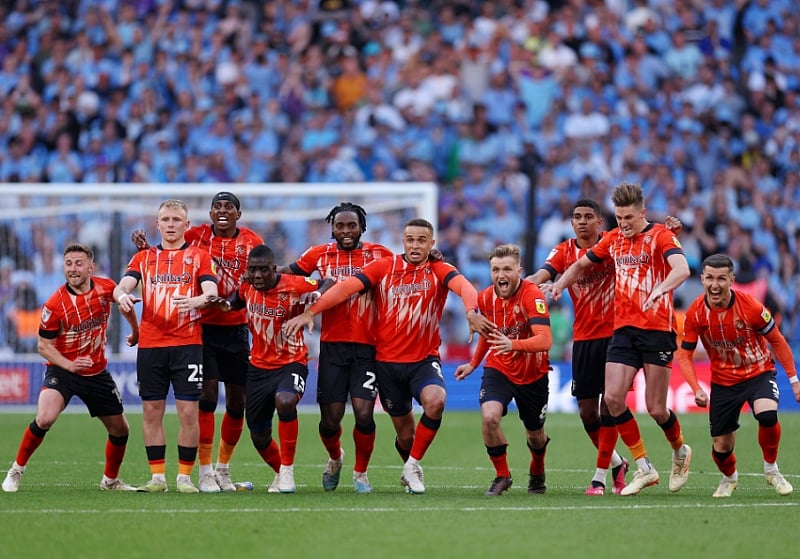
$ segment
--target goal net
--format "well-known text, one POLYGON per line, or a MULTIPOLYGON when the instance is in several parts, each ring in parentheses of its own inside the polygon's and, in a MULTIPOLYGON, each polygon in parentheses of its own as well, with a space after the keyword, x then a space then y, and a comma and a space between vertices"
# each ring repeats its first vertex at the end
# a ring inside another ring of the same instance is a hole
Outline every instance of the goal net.
MULTIPOLYGON (((324 221, 331 208, 344 201, 360 204, 367 212, 367 230, 363 239, 383 244, 395 251, 401 251, 402 223, 413 217, 422 217, 437 225, 437 191, 434 183, 305 184, 237 184, 100 184, 96 185, 8 184, 3 186, 3 199, 6 209, 0 217, 0 358, 7 361, 27 356, 42 361, 36 354, 38 319, 36 312, 55 289, 64 283, 62 251, 67 243, 77 241, 93 247, 96 255, 96 273, 118 280, 135 249, 129 237, 134 229, 143 229, 151 241, 159 239, 154 217, 162 200, 177 198, 188 204, 191 224, 209 223, 210 199, 218 191, 231 191, 240 198, 242 214, 240 224, 256 231, 275 252, 277 264, 287 264, 295 259, 309 246, 330 240, 330 225, 324 221)), ((115 312, 109 331, 109 354, 125 351, 123 325, 115 312)))

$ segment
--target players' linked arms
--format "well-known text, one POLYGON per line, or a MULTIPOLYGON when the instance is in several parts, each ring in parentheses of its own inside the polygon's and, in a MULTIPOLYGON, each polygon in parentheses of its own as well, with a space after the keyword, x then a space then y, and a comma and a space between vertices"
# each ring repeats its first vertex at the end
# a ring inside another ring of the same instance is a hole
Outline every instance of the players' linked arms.
POLYGON ((137 229, 132 232, 131 236, 131 240, 134 244, 138 250, 145 250, 149 248, 149 244, 146 238, 146 232, 141 229, 137 229))
POLYGON ((470 363, 466 363, 458 366, 455 372, 455 377, 457 381, 461 381, 471 374, 475 369, 470 363))
POLYGON ((307 308, 304 312, 292 318, 283 324, 282 328, 288 336, 293 336, 303 329, 307 325, 309 333, 313 332, 313 324, 314 312, 307 308))

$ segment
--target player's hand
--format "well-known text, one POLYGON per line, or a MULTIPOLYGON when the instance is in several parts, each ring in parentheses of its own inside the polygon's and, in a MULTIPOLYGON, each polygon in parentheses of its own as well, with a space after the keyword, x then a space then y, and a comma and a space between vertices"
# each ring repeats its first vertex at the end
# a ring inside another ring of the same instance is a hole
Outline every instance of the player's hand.
POLYGON ((444 259, 443 253, 438 248, 434 248, 429 252, 428 259, 429 261, 434 262, 443 261, 444 259))
POLYGON ((659 287, 655 287, 652 291, 643 305, 642 308, 643 311, 647 311, 655 306, 658 302, 664 295, 664 294, 659 287))
POLYGON ((467 313, 467 318, 470 329, 469 343, 473 342, 474 334, 477 333, 485 337, 493 330, 498 327, 487 318, 471 308, 467 313))
POLYGON ((133 347, 137 345, 138 343, 139 336, 139 332, 137 331, 133 332, 126 337, 126 342, 129 347, 133 347))
POLYGON ((554 301, 558 301, 561 297, 563 289, 557 282, 550 285, 549 292, 550 297, 554 301))
POLYGON ((546 282, 538 285, 539 288, 545 296, 551 295, 552 291, 553 283, 551 282, 546 282))
POLYGON ((140 302, 142 299, 130 293, 119 296, 117 300, 120 310, 124 312, 130 312, 134 307, 135 303, 140 302))
POLYGON ((791 385, 796 402, 800 402, 800 383, 791 383, 791 385))
POLYGON ((230 310, 231 306, 229 302, 226 298, 216 295, 207 295, 205 299, 205 307, 215 307, 224 312, 230 310))
POLYGON ((72 363, 72 367, 69 372, 78 373, 81 371, 89 369, 93 364, 93 362, 91 358, 87 356, 82 356, 75 359, 72 363))
POLYGON ((300 303, 305 305, 309 305, 314 303, 318 300, 321 295, 320 291, 311 291, 313 292, 308 292, 301 294, 300 299, 300 303))
POLYGON ((308 326, 309 333, 313 332, 313 314, 307 311, 292 318, 283 324, 282 327, 283 331, 289 336, 293 336, 303 329, 304 327, 308 326))
POLYGON ((682 228, 682 222, 677 217, 671 216, 667 216, 665 220, 665 225, 674 235, 678 235, 682 228))
MULTIPOLYGON (((697 406, 703 408, 707 407, 708 403, 708 396, 706 392, 700 387, 695 393, 695 402, 697 406)), ((800 401, 800 399, 797 400, 800 401)))
POLYGON ((500 354, 507 353, 512 351, 512 340, 500 331, 496 329, 488 335, 487 340, 490 345, 490 349, 500 354))
POLYGON ((456 370, 454 375, 457 381, 460 381, 464 379, 468 376, 474 371, 474 367, 471 364, 467 363, 458 366, 456 370))
MULTIPOLYGON (((198 303, 195 297, 190 297, 186 295, 182 295, 178 294, 172 296, 172 300, 175 306, 179 311, 184 312, 188 312, 195 309, 199 307, 198 303)), ((202 301, 205 303, 205 299, 203 297, 202 301)))
POLYGON ((145 250, 149 248, 149 244, 146 238, 146 232, 141 229, 137 229, 132 232, 131 236, 131 240, 134 244, 138 250, 145 250))

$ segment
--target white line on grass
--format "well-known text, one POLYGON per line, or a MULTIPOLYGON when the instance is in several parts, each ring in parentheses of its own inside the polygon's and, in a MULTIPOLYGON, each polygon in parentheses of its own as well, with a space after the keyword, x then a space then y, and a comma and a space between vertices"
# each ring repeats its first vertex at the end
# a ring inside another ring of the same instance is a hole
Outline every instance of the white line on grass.
MULTIPOLYGON (((0 511, 0 515, 35 514, 162 514, 194 513, 198 514, 221 513, 285 512, 302 513, 365 513, 382 512, 386 513, 409 512, 492 512, 498 511, 511 512, 551 511, 593 511, 620 510, 620 506, 605 505, 595 506, 522 506, 500 507, 453 507, 448 505, 439 507, 434 506, 409 508, 405 507, 309 507, 276 508, 272 507, 223 508, 179 509, 144 510, 114 509, 109 510, 93 509, 21 509, 0 511)), ((799 503, 791 502, 775 503, 766 502, 762 503, 744 503, 714 504, 695 503, 664 505, 659 504, 626 506, 625 509, 654 510, 745 508, 797 507, 799 503)))

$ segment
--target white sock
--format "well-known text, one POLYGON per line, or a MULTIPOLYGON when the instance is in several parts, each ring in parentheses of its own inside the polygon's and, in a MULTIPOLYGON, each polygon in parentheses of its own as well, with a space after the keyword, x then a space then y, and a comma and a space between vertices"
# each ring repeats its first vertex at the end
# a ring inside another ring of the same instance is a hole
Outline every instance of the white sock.
POLYGON ((597 468, 593 478, 592 479, 593 482, 597 482, 601 483, 605 486, 606 479, 608 471, 607 469, 597 468))
POLYGON ((613 469, 614 468, 621 465, 622 463, 622 459, 621 457, 616 450, 614 450, 611 457, 610 465, 613 469))
POLYGON ((764 470, 765 474, 776 473, 780 472, 779 471, 777 464, 778 463, 771 463, 764 461, 764 470))
POLYGON ((202 476, 206 474, 213 474, 213 466, 210 464, 203 464, 199 465, 199 475, 202 476))

